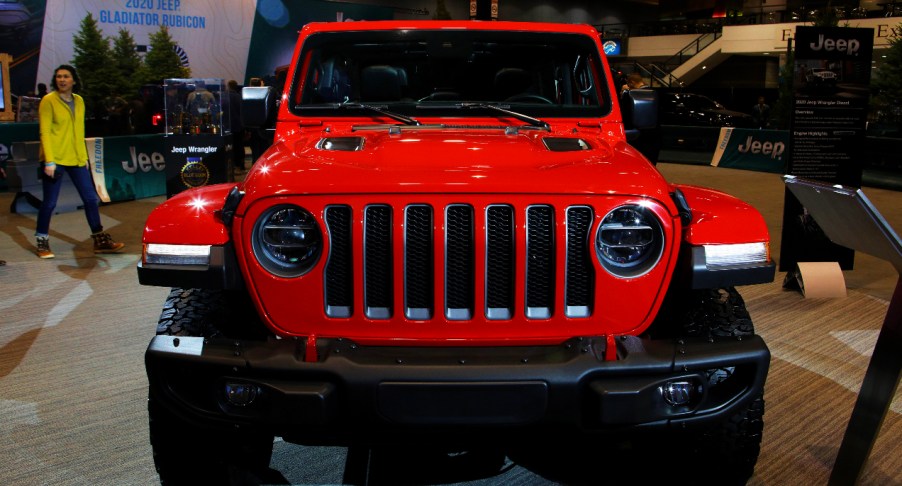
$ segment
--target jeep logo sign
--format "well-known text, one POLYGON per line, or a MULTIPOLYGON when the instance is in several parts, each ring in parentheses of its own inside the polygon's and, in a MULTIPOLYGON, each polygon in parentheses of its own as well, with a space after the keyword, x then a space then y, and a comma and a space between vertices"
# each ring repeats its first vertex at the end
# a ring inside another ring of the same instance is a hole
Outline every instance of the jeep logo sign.
POLYGON ((740 144, 737 149, 740 153, 762 154, 768 156, 772 159, 780 159, 785 150, 785 144, 781 142, 762 141, 756 140, 749 134, 744 144, 740 144))
POLYGON ((789 154, 787 147, 789 147, 789 132, 784 130, 768 130, 733 128, 723 127, 715 152, 712 157, 711 165, 721 167, 736 168, 776 173, 782 173, 784 169, 783 156, 789 154))
POLYGON ((795 53, 797 61, 855 60, 870 56, 873 46, 873 29, 846 27, 815 27, 797 26, 796 33, 795 53))
POLYGON ((123 170, 127 173, 134 174, 139 170, 146 173, 152 170, 161 171, 165 171, 165 160, 162 154, 158 152, 154 152, 149 155, 143 152, 138 153, 133 145, 129 149, 131 160, 125 160, 121 162, 123 170))
POLYGON ((817 40, 809 45, 810 49, 815 52, 822 51, 828 52, 835 51, 849 55, 847 56, 857 55, 860 48, 860 42, 856 39, 838 39, 826 38, 824 34, 819 34, 817 40))

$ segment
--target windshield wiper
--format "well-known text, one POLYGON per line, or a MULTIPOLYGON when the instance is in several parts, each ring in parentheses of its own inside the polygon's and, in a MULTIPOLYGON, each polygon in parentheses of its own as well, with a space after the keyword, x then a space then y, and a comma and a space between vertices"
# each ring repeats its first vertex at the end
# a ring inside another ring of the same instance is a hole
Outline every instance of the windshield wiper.
POLYGON ((481 108, 493 110, 507 115, 529 124, 528 126, 539 128, 545 130, 550 131, 550 125, 546 122, 536 118, 517 112, 503 108, 495 104, 480 102, 463 102, 456 105, 462 108, 472 109, 475 108, 481 108))
POLYGON ((363 108, 383 115, 408 125, 421 126, 420 122, 414 118, 390 111, 377 106, 356 102, 350 102, 346 97, 344 102, 335 104, 335 107, 340 108, 363 108))

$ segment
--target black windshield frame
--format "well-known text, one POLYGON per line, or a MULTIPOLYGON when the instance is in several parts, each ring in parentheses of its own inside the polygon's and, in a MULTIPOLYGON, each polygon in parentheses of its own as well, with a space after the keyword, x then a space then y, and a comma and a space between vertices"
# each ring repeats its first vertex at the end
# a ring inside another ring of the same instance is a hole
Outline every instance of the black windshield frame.
MULTIPOLYGON (((309 36, 302 47, 297 72, 289 87, 289 110, 297 116, 360 116, 359 111, 336 109, 336 105, 346 102, 366 103, 408 116, 463 116, 459 104, 469 102, 493 104, 537 117, 597 118, 607 116, 612 108, 606 72, 594 38, 583 34, 494 30, 471 30, 416 29, 405 30, 321 32, 309 36)), ((498 116, 498 111, 487 110, 467 110, 465 116, 498 116)))

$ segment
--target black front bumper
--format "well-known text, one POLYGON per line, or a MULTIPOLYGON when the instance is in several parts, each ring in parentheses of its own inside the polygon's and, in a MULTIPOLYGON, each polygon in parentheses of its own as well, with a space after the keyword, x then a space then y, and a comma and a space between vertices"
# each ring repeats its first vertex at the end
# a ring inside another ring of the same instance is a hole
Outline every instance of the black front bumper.
POLYGON ((683 426, 727 419, 762 393, 771 355, 760 336, 739 339, 652 341, 631 337, 617 338, 617 361, 604 361, 605 338, 576 338, 557 346, 511 347, 363 347, 346 340, 318 340, 316 361, 303 361, 308 354, 303 340, 282 339, 265 342, 158 336, 151 341, 145 356, 152 396, 186 420, 200 425, 237 424, 264 428, 284 437, 300 437, 306 442, 339 443, 351 436, 358 440, 369 434, 383 439, 406 432, 453 433, 465 430, 548 430, 590 432, 615 429, 683 426), (667 402, 661 389, 673 382, 690 382, 693 396, 688 403, 674 405, 667 402), (227 384, 252 387, 257 398, 245 406, 229 402, 225 390, 227 384), (718 383, 709 378, 717 369, 729 369, 731 377, 718 383))

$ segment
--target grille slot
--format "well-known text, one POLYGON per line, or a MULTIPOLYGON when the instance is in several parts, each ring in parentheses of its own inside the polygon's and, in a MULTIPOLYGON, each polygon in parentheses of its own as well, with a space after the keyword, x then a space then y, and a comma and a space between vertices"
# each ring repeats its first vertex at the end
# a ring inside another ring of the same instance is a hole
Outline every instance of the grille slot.
POLYGON ((595 272, 590 233, 595 219, 593 208, 586 206, 572 206, 559 210, 549 204, 521 207, 500 203, 475 207, 465 204, 450 204, 441 208, 419 203, 396 207, 385 204, 372 204, 364 207, 362 221, 355 222, 355 212, 349 205, 326 206, 324 216, 331 247, 324 270, 325 290, 325 314, 331 318, 348 318, 356 314, 354 298, 363 291, 362 307, 365 318, 387 320, 397 317, 425 322, 439 317, 454 321, 470 320, 481 315, 492 321, 513 319, 520 311, 526 319, 549 319, 559 311, 569 318, 589 318, 595 311, 595 272), (562 279, 557 274, 558 262, 564 262, 562 279), (393 261, 396 257, 403 260, 403 269, 393 261), (393 250, 399 244, 403 245, 403 253, 393 250), (362 238, 355 240, 354 231, 360 231, 362 238), (355 249, 356 241, 362 241, 362 249, 355 249), (557 237, 567 240, 558 246, 557 237))
POLYGON ((488 319, 508 319, 512 317, 514 308, 515 264, 514 213, 512 207, 504 205, 491 205, 486 210, 486 254, 485 258, 486 270, 485 280, 486 308, 485 314, 488 319))
POLYGON ((407 207, 405 211, 405 315, 410 319, 423 320, 432 318, 434 302, 433 277, 434 270, 433 216, 432 208, 425 205, 413 205, 407 207))
POLYGON ((364 269, 365 290, 364 299, 366 316, 373 319, 389 319, 392 315, 393 286, 392 271, 392 217, 391 208, 386 205, 372 205, 365 208, 364 221, 364 269))
POLYGON ((467 205, 451 205, 446 208, 445 221, 446 228, 445 241, 446 254, 445 263, 445 309, 446 317, 451 320, 464 320, 471 319, 473 315, 474 299, 473 292, 474 266, 473 243, 473 210, 467 205))
POLYGON ((531 206, 527 208, 526 283, 526 307, 527 317, 539 319, 550 318, 554 310, 554 286, 555 278, 554 255, 555 251, 553 209, 549 206, 531 206))
POLYGON ((331 245, 324 275, 326 315, 330 317, 341 318, 351 317, 353 310, 353 279, 352 230, 351 209, 347 206, 328 206, 325 211, 325 219, 331 245))
POLYGON ((589 232, 591 228, 593 214, 591 208, 583 206, 567 208, 567 245, 565 297, 565 314, 569 317, 588 317, 592 311, 592 299, 594 292, 595 273, 590 258, 589 232))

